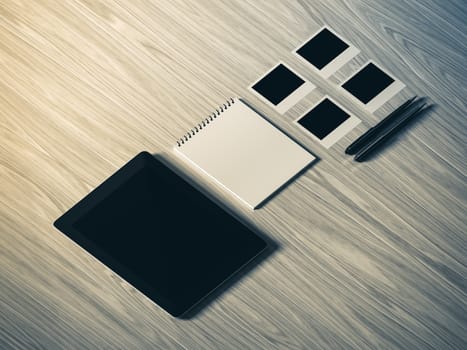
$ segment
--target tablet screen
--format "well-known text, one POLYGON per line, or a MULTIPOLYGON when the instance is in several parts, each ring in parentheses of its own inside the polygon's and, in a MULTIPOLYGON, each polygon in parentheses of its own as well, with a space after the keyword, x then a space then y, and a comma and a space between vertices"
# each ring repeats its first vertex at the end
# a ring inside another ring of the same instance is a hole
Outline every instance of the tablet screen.
POLYGON ((143 152, 131 161, 58 220, 56 226, 107 265, 173 315, 180 315, 191 307, 265 248, 265 242, 253 232, 151 155, 143 152))

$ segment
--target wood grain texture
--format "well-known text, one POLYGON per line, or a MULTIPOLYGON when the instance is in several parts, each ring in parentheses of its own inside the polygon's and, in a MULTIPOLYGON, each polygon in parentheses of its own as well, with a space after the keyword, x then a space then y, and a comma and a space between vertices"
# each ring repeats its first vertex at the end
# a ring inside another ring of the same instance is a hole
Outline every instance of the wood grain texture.
POLYGON ((73 0, 4 0, 0 4, 0 349, 463 349, 467 348, 466 125, 466 11, 464 1, 424 0, 287 1, 73 0), (321 160, 259 210, 252 212, 207 180, 191 175, 239 216, 278 243, 280 249, 190 320, 175 320, 52 227, 52 221, 142 149, 157 153, 178 164, 170 150, 177 138, 229 96, 242 96, 321 160), (429 96, 438 107, 405 131, 387 149, 369 162, 356 164, 342 153, 349 142, 402 101, 414 94, 429 96), (328 24, 362 50, 360 54, 328 81, 323 79, 290 52, 321 25, 328 24), (363 123, 330 150, 326 150, 291 123, 326 93, 362 119, 363 123), (337 85, 370 58, 407 84, 407 88, 372 116, 346 96, 337 85), (319 87, 282 117, 245 88, 281 59, 319 87))

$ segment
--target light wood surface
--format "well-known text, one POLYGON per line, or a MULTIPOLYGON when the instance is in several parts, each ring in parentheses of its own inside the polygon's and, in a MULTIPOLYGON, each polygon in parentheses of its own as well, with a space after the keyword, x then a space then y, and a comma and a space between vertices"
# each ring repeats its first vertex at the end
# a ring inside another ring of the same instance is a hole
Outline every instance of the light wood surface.
POLYGON ((430 349, 467 349, 466 96, 466 10, 464 1, 424 0, 287 1, 71 0, 5 0, 0 2, 0 349, 430 349), (262 208, 253 212, 205 179, 189 173, 233 211, 277 243, 279 249, 190 320, 180 320, 171 317, 51 226, 54 220, 142 149, 161 154, 176 165, 171 149, 178 137, 231 95, 243 97, 289 135, 321 159, 262 208), (359 165, 342 153, 348 143, 411 95, 428 96, 438 107, 409 127, 379 155, 359 165), (361 53, 333 77, 325 81, 290 51, 325 23, 361 49, 361 53), (249 85, 281 59, 320 88, 284 115, 280 115, 246 89, 249 85), (364 121, 329 151, 323 148, 292 122, 326 93, 364 121), (372 115, 342 93, 338 84, 371 58, 406 84, 407 88, 372 115))

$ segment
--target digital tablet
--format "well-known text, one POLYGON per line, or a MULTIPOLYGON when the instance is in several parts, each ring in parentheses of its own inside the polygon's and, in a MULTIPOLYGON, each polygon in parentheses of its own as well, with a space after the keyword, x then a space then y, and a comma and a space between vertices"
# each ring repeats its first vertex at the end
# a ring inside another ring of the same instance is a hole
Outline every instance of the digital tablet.
POLYGON ((268 246, 263 239, 149 153, 141 152, 54 222, 54 226, 147 296, 173 316, 181 316, 262 252, 268 246))

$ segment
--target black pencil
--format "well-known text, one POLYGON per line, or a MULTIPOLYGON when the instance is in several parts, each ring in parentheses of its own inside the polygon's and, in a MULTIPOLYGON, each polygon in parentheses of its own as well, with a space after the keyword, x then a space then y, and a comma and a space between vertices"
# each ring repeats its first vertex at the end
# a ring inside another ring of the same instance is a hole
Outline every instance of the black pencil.
POLYGON ((354 160, 358 162, 362 161, 367 157, 383 143, 389 139, 392 136, 403 126, 411 119, 425 110, 429 109, 432 106, 430 105, 426 107, 426 103, 423 104, 407 114, 406 116, 402 118, 394 125, 382 134, 377 137, 374 141, 367 145, 355 155, 354 160))
POLYGON ((395 119, 407 109, 413 103, 417 96, 414 97, 406 101, 387 116, 379 123, 370 129, 358 138, 351 144, 346 148, 345 153, 351 155, 357 153, 361 148, 365 146, 365 143, 370 141, 375 135, 386 127, 395 119))

